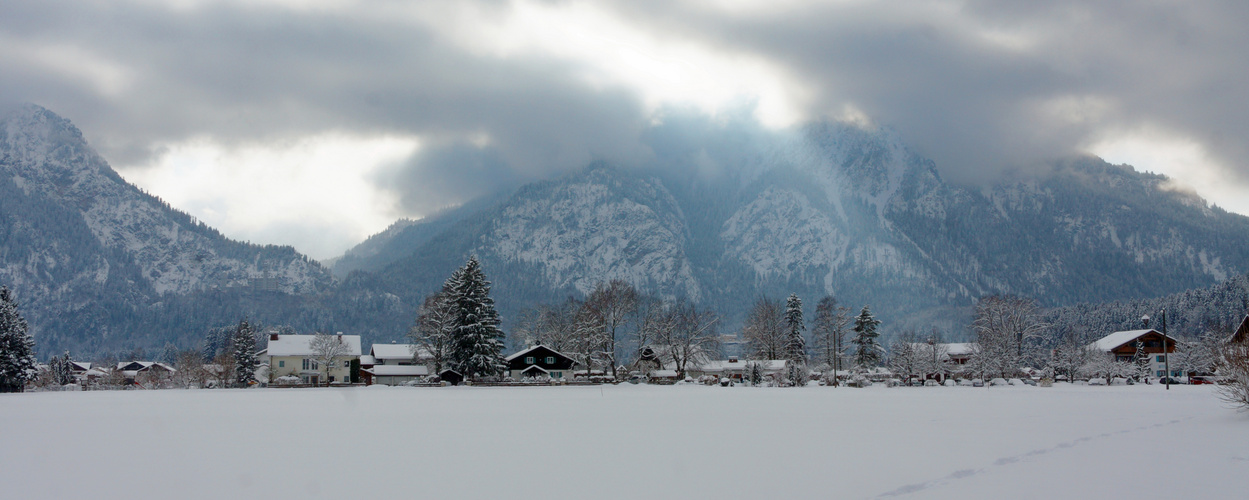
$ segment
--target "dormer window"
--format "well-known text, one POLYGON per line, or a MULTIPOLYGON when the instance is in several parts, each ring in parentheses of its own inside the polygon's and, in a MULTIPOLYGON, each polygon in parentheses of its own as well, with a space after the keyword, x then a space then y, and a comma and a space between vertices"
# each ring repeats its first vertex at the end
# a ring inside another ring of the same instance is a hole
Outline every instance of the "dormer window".
POLYGON ((532 356, 527 356, 524 362, 527 364, 534 364, 535 360, 536 359, 532 356))

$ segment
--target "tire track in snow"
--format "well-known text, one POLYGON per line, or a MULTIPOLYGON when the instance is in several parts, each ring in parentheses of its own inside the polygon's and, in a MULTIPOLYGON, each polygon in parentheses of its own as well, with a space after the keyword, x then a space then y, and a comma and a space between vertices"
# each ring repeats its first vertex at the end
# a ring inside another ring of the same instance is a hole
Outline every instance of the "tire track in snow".
POLYGON ((1008 466, 1035 457, 1058 451, 1070 449, 1087 442, 1119 435, 1148 430, 1156 429, 1164 426, 1173 425, 1190 420, 1195 417, 1189 417, 1182 419, 1175 419, 1165 422, 1112 432, 1101 433, 1094 436, 1086 436, 1063 442, 1049 448, 1035 449, 1022 454, 999 458, 994 461, 991 465, 976 469, 960 469, 938 479, 905 485, 876 496, 875 498, 888 498, 899 497, 941 486, 947 485, 953 482, 987 472, 991 472, 993 467, 1008 466))

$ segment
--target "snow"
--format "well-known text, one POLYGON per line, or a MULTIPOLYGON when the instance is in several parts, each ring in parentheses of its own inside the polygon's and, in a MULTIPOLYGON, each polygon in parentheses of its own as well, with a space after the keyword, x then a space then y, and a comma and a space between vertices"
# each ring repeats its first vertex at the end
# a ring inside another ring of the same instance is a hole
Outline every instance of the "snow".
POLYGON ((377 365, 373 367, 365 370, 376 376, 425 376, 429 375, 428 367, 421 365, 377 365))
POLYGON ((1155 330, 1147 329, 1135 330, 1115 332, 1094 342, 1089 346, 1104 352, 1108 352, 1127 343, 1136 339, 1141 336, 1155 330))
MULTIPOLYGON (((267 346, 267 356, 310 356, 315 354, 310 345, 314 335, 279 335, 277 340, 269 340, 267 346)), ((341 335, 343 342, 348 344, 349 352, 344 356, 361 356, 361 341, 359 335, 341 335)))
POLYGON ((127 498, 155 494, 186 498, 357 498, 362 490, 379 497, 466 498, 548 498, 552 488, 597 498, 1241 498, 1249 486, 1248 415, 1223 408, 1207 386, 1157 386, 1091 387, 1060 384, 1053 388, 1018 387, 830 388, 781 389, 687 385, 665 387, 625 384, 621 386, 286 389, 0 394, 0 425, 22 431, 0 433, 0 480, 6 498, 127 498), (143 450, 139 460, 99 460, 115 449, 143 450))
POLYGON ((411 344, 384 344, 376 343, 372 345, 371 352, 375 359, 380 360, 392 359, 405 360, 410 360, 414 358, 411 344))

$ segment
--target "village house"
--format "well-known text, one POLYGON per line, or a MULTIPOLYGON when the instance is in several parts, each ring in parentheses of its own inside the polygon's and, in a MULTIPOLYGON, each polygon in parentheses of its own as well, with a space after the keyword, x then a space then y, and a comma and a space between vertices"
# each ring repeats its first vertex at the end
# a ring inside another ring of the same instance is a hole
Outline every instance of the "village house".
POLYGON ((1249 314, 1242 321, 1239 326, 1228 340, 1228 343, 1246 343, 1249 339, 1249 314))
MULTIPOLYGON (((1150 355, 1150 373, 1157 377, 1162 377, 1165 373, 1165 358, 1164 353, 1173 353, 1176 345, 1175 340, 1153 329, 1114 332, 1090 344, 1089 348, 1113 356, 1115 361, 1124 362, 1132 362, 1136 356, 1139 342, 1140 348, 1145 354, 1150 355)), ((1180 375, 1179 370, 1172 369, 1172 376, 1180 375)))
POLYGON ((401 385, 428 376, 430 372, 424 361, 430 356, 422 355, 424 351, 411 344, 373 344, 368 355, 361 356, 361 375, 366 385, 378 384, 383 385, 401 385))
POLYGON ((696 367, 692 367, 687 370, 687 375, 694 378, 699 378, 705 376, 713 376, 719 378, 727 378, 739 383, 749 377, 750 365, 757 362, 760 366, 762 375, 764 378, 782 376, 786 373, 787 360, 742 360, 736 356, 729 356, 726 360, 711 360, 700 363, 696 367))
POLYGON ((310 344, 315 335, 282 335, 274 333, 269 336, 267 348, 260 353, 260 358, 268 360, 271 376, 274 380, 284 377, 298 377, 302 383, 315 385, 326 382, 331 383, 349 383, 351 374, 350 364, 352 360, 358 360, 361 356, 361 345, 360 336, 336 334, 336 340, 346 345, 346 354, 334 358, 328 370, 328 380, 321 380, 326 374, 326 369, 321 367, 316 354, 310 344))
POLYGON ((119 362, 116 367, 115 372, 121 373, 127 384, 134 384, 137 376, 142 373, 165 374, 171 374, 177 371, 172 367, 161 362, 139 361, 131 361, 129 362, 119 362))
POLYGON ((572 378, 575 367, 577 363, 570 357, 547 347, 542 345, 538 345, 520 351, 504 358, 508 364, 509 376, 515 380, 521 380, 527 378, 542 378, 559 379, 572 378))

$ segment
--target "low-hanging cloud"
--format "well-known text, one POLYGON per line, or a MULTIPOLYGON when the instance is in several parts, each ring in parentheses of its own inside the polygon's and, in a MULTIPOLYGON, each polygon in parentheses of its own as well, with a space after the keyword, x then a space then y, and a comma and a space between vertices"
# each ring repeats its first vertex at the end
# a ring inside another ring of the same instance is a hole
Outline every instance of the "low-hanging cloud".
MULTIPOLYGON (((680 102, 656 107, 644 89, 603 77, 615 54, 593 61, 508 43, 472 43, 501 35, 491 30, 528 2, 292 2, 28 2, 0 1, 0 97, 42 104, 76 122, 110 162, 135 168, 150 163, 167 145, 205 136, 218 144, 260 144, 332 132, 414 137, 421 145, 411 159, 371 174, 378 189, 396 195, 395 216, 418 215, 520 182, 580 167, 598 158, 626 165, 658 160, 675 168, 712 164, 748 166, 751 150, 741 142, 721 141, 722 152, 685 152, 680 134, 698 134, 701 110, 674 114, 680 102)), ((785 82, 774 86, 803 120, 852 119, 890 126, 954 181, 982 181, 1005 169, 1022 169, 1086 150, 1100 141, 1145 129, 1160 130, 1199 144, 1224 175, 1249 179, 1249 116, 1244 113, 1249 72, 1239 53, 1249 42, 1249 5, 1242 2, 934 2, 706 3, 628 0, 612 3, 550 2, 543 9, 597 9, 661 45, 668 39, 718 55, 722 61, 765 61, 785 82)), ((737 102, 728 107, 730 129, 757 127, 737 102)), ((697 66, 697 61, 665 61, 667 67, 697 66)))

